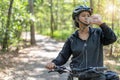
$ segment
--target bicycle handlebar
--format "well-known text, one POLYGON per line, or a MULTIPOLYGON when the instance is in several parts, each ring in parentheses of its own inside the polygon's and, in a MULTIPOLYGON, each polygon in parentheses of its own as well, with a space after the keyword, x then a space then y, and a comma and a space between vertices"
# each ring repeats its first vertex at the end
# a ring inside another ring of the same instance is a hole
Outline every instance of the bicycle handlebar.
POLYGON ((107 68, 105 67, 88 67, 90 68, 86 68, 80 69, 75 68, 71 71, 83 72, 89 70, 102 71, 107 70, 107 68))
POLYGON ((49 71, 48 73, 53 72, 58 72, 59 74, 66 73, 71 73, 78 72, 82 72, 90 70, 97 71, 103 71, 108 69, 105 67, 92 67, 80 69, 76 68, 72 69, 73 70, 68 69, 64 66, 56 66, 54 69, 49 71))

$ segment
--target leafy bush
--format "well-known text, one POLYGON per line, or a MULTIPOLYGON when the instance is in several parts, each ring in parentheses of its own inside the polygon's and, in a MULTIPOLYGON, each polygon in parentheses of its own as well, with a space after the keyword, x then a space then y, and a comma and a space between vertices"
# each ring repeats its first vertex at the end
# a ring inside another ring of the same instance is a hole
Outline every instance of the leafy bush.
POLYGON ((60 31, 62 30, 56 30, 53 35, 56 40, 65 40, 69 37, 72 32, 73 31, 65 30, 60 31))

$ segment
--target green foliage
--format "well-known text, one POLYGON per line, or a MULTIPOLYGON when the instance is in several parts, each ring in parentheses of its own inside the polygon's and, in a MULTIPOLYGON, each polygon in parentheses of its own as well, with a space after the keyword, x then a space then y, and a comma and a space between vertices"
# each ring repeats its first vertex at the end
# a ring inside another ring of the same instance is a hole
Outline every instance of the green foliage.
MULTIPOLYGON (((8 46, 15 45, 17 46, 20 40, 20 37, 23 29, 26 29, 29 22, 29 18, 30 16, 27 10, 28 2, 27 0, 14 0, 13 7, 12 6, 12 11, 10 23, 8 30, 8 41, 7 39, 8 43, 8 46)), ((11 1, 7 0, 1 0, 0 3, 0 7, 1 5, 0 10, 1 8, 0 17, 1 17, 0 20, 0 31, 1 29, 0 34, 0 44, 4 43, 3 42, 3 40, 5 36, 6 31, 6 27, 8 12, 7 14, 9 7, 9 2, 11 1)))
POLYGON ((117 36, 117 43, 120 44, 120 30, 118 28, 117 30, 116 28, 115 33, 117 36))
MULTIPOLYGON (((58 1, 60 0, 53 0, 53 5, 52 7, 53 11, 52 15, 53 13, 53 20, 54 36, 52 37, 59 36, 59 39, 62 39, 63 36, 61 36, 65 34, 63 33, 70 35, 69 33, 65 33, 64 31, 66 30, 66 32, 69 28, 72 29, 71 27, 73 26, 73 22, 71 16, 72 12, 75 7, 75 6, 82 5, 86 4, 88 6, 90 5, 90 1, 88 0, 79 1, 77 0, 73 0, 69 1, 65 0, 58 1), (58 36, 58 30, 60 34, 58 36)), ((39 1, 35 0, 35 11, 36 23, 35 23, 37 31, 41 33, 41 34, 46 33, 48 36, 51 32, 50 30, 51 22, 51 15, 50 10, 51 4, 49 0, 42 1, 42 0, 39 1), (48 32, 44 32, 45 29, 48 32)), ((109 8, 113 3, 112 1, 106 0, 96 0, 98 1, 93 0, 94 8, 93 6, 94 13, 96 13, 102 15, 103 18, 102 18, 104 22, 105 22, 110 26, 111 26, 112 20, 112 12, 110 12, 109 8), (110 4, 105 4, 108 2, 110 4)), ((114 21, 114 25, 116 25, 119 23, 120 19, 120 18, 117 18, 120 16, 118 12, 119 12, 119 9, 114 9, 116 10, 114 11, 116 15, 115 14, 114 21)), ((114 0, 114 5, 118 6, 116 7, 118 8, 119 3, 118 2, 117 0, 114 0)), ((118 29, 114 28, 116 29, 114 30, 116 33, 119 38, 119 36, 118 31, 117 31, 120 27, 118 27, 118 29)), ((117 26, 113 26, 115 27, 116 27, 117 26)))
POLYGON ((115 69, 118 71, 120 71, 120 66, 115 66, 115 69))
POLYGON ((53 35, 56 40, 64 40, 64 41, 69 37, 72 32, 73 31, 67 30, 60 30, 62 31, 58 30, 54 32, 54 35, 53 35))
MULTIPOLYGON (((31 14, 29 12, 28 0, 14 0, 12 12, 12 15, 9 30, 9 45, 13 45, 13 44, 17 46, 20 40, 20 36, 23 30, 24 31, 30 31, 30 25, 29 21, 32 20, 34 21, 35 28, 38 33, 51 36, 51 25, 53 29, 53 38, 57 39, 58 40, 64 40, 74 31, 73 26, 72 16, 72 12, 75 7, 75 6, 82 5, 86 4, 88 6, 90 5, 90 1, 88 0, 52 0, 52 6, 50 0, 34 0, 34 16, 31 14), (52 21, 52 26, 51 23, 51 18, 53 18, 52 21), (51 14, 51 9, 49 8, 52 8, 52 12, 51 14), (53 15, 52 17, 50 16, 53 15)), ((106 22, 111 28, 112 18, 112 14, 113 12, 110 11, 109 7, 112 6, 113 2, 108 0, 92 0, 94 8, 93 6, 94 13, 96 13, 101 14, 103 18, 102 18, 104 22, 106 22)), ((5 32, 6 32, 6 24, 8 12, 9 4, 10 1, 8 0, 1 0, 0 3, 0 40, 0 44, 2 44, 5 32)), ((118 38, 116 44, 120 44, 120 8, 120 4, 118 0, 114 0, 115 10, 114 8, 114 22, 113 20, 114 26, 114 30, 118 38)))
MULTIPOLYGON (((54 31, 53 35, 54 39, 58 40, 59 41, 65 41, 70 35, 70 33, 71 35, 74 31, 73 27, 72 29, 66 29, 58 30, 54 31)), ((48 29, 44 30, 43 30, 42 34, 41 32, 38 31, 39 34, 40 32, 43 36, 44 35, 50 36, 50 30, 48 29)))
POLYGON ((27 27, 30 19, 30 15, 27 10, 28 2, 27 0, 25 1, 26 0, 19 1, 21 0, 15 0, 13 5, 12 14, 11 22, 9 32, 10 30, 9 38, 10 36, 10 41, 9 42, 11 46, 11 44, 18 45, 18 41, 19 42, 22 31, 23 29, 24 31, 27 27))

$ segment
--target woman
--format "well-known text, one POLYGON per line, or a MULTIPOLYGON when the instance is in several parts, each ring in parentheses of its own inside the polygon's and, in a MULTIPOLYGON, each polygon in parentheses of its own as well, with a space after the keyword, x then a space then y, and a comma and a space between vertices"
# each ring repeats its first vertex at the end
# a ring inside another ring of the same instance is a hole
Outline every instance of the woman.
MULTIPOLYGON (((58 66, 60 66, 66 63, 71 55, 72 55, 70 66, 71 69, 77 68, 82 69, 82 68, 95 67, 102 67, 103 65, 103 45, 108 45, 116 41, 116 37, 113 31, 101 20, 100 16, 96 15, 92 15, 92 9, 88 7, 84 6, 78 6, 73 12, 72 17, 74 21, 75 25, 78 29, 67 39, 62 49, 57 57, 51 62, 46 65, 46 68, 51 70, 52 69, 57 65, 58 66), (91 24, 95 24, 99 26, 99 28, 94 28, 90 27, 91 24)), ((91 80, 105 80, 105 76, 104 75, 100 75, 100 76, 93 79, 88 79, 91 80)))

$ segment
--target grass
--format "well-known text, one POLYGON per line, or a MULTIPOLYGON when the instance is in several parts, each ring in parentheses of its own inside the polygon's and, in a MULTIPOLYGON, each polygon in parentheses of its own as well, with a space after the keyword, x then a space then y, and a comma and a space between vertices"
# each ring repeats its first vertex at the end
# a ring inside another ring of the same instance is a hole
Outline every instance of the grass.
POLYGON ((60 32, 59 30, 58 30, 54 32, 53 36, 56 40, 60 41, 63 40, 63 41, 67 39, 70 35, 72 32, 68 30, 64 30, 60 32))
MULTIPOLYGON (((60 30, 55 30, 53 33, 53 38, 58 41, 64 41, 73 33, 74 29, 64 29, 60 30)), ((45 31, 41 33, 42 32, 37 32, 43 35, 52 36, 50 34, 50 30, 46 29, 45 31)))

